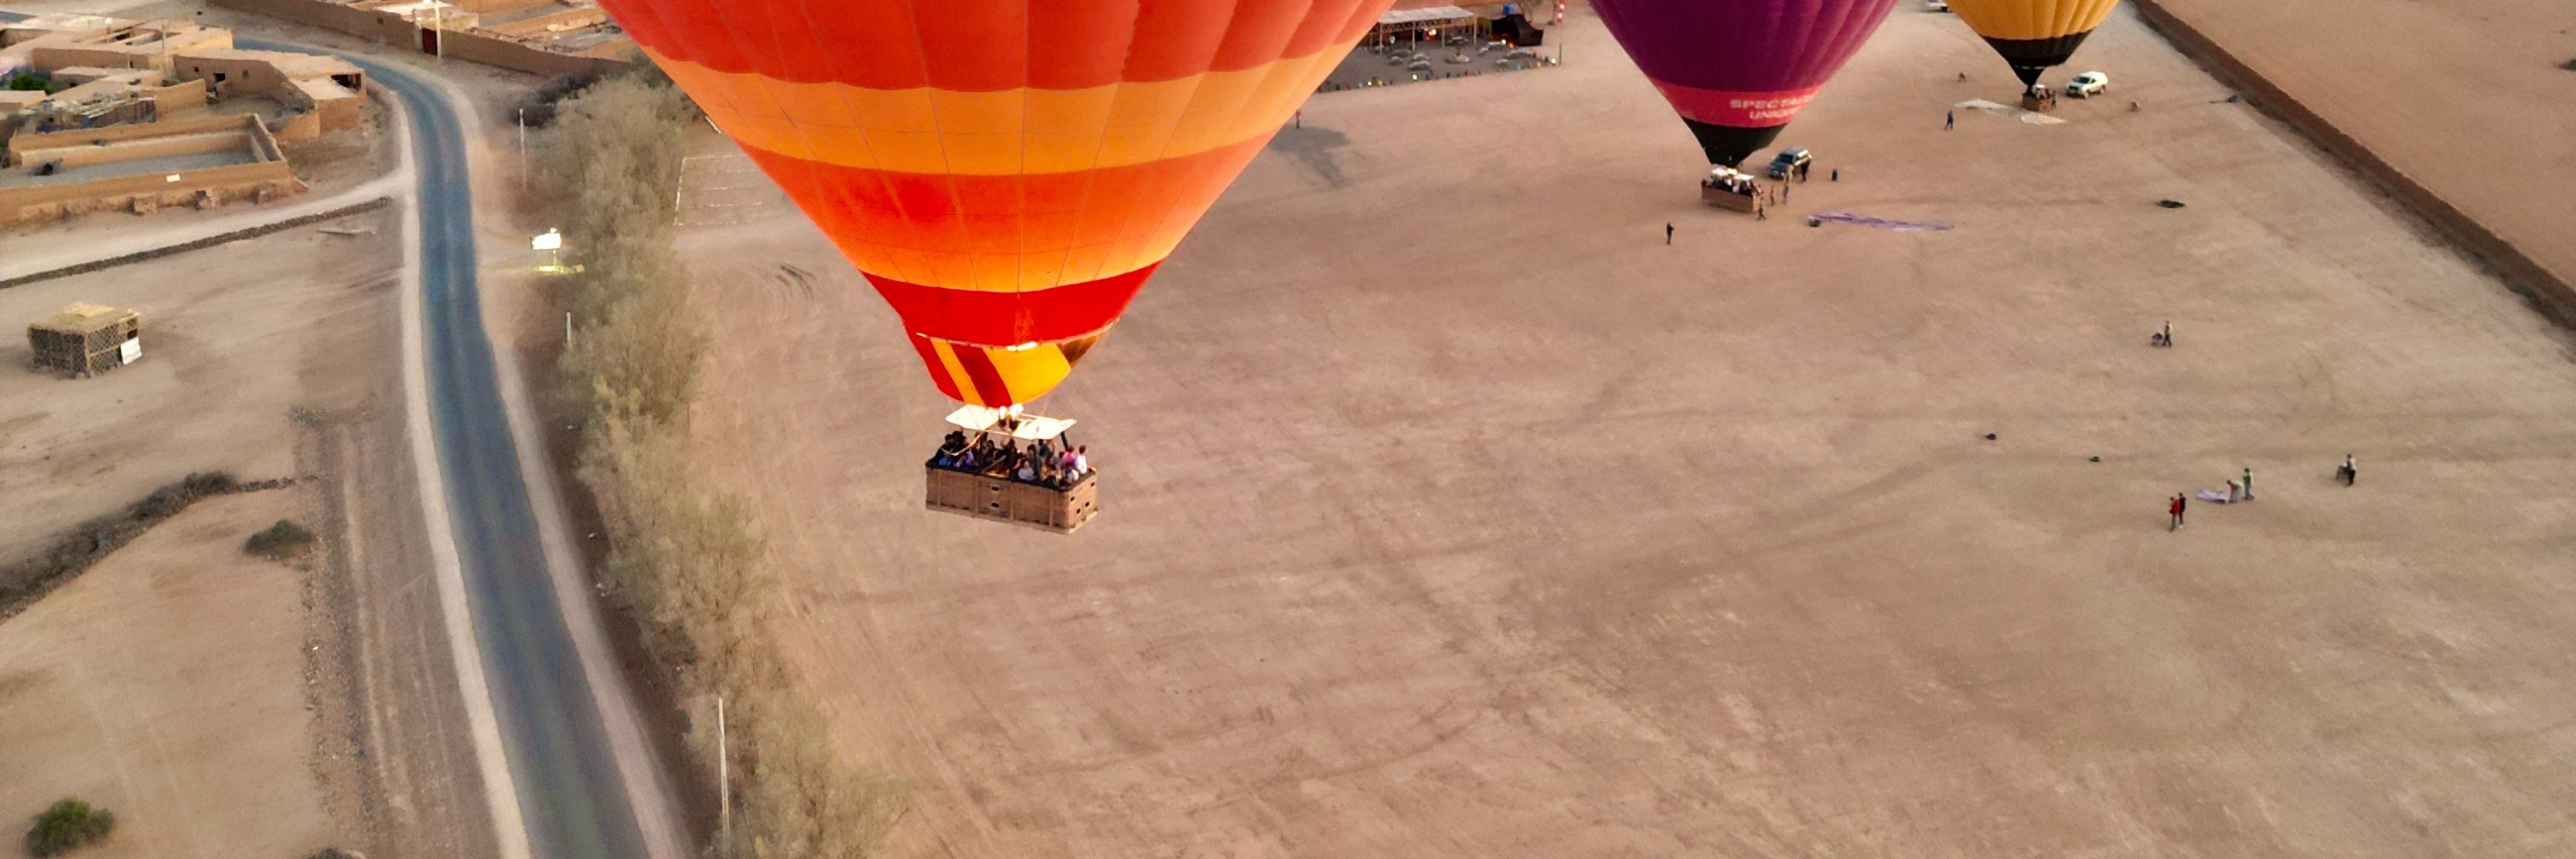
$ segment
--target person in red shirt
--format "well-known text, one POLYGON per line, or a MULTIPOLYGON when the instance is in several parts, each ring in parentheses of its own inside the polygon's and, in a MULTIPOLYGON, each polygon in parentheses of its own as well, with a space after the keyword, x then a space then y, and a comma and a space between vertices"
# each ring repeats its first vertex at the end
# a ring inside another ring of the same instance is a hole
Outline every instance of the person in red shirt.
POLYGON ((2186 502, 2186 496, 2179 494, 2172 498, 2169 509, 2171 520, 2170 530, 2177 530, 2184 525, 2186 502))

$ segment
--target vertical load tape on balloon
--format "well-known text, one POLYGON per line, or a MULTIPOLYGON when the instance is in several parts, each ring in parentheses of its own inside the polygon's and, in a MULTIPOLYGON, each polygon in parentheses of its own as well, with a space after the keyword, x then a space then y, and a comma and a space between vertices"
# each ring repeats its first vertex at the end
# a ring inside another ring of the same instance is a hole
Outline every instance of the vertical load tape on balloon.
POLYGON ((798 205, 898 311, 909 339, 942 393, 973 405, 1004 406, 1026 402, 1053 389, 1112 326, 1144 283, 1237 175, 1380 17, 1393 0, 985 0, 933 3, 893 0, 603 0, 602 5, 637 42, 798 205))

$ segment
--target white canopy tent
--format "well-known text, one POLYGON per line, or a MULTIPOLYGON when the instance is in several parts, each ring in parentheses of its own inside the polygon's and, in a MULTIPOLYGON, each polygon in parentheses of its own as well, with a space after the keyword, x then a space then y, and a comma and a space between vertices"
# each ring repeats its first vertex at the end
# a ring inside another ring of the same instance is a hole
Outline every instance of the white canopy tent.
POLYGON ((1007 420, 1013 423, 1007 434, 1021 440, 1051 440, 1060 436, 1077 422, 1072 419, 1061 419, 1022 414, 1020 408, 999 409, 970 405, 962 407, 947 417, 947 422, 971 432, 992 432, 1007 420))

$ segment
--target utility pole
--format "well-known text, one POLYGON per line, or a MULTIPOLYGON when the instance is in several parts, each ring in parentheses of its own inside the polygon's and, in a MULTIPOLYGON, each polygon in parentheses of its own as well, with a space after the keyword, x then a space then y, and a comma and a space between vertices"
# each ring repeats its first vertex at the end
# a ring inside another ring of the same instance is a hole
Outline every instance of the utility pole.
POLYGON ((720 842, 729 850, 732 844, 730 832, 729 750, 727 746, 724 698, 719 694, 716 699, 719 748, 720 814, 720 842))
POLYGON ((527 142, 525 115, 525 108, 520 106, 517 110, 520 183, 523 199, 528 192, 528 175, 527 142))

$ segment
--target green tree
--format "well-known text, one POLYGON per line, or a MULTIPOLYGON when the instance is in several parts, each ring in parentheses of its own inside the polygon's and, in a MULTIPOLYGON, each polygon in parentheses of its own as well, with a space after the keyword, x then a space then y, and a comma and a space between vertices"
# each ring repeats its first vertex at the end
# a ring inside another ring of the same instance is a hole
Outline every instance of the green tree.
POLYGON ((87 803, 75 798, 65 798, 35 817, 33 826, 26 837, 26 849, 38 858, 58 856, 89 844, 105 839, 115 827, 115 815, 104 809, 94 809, 87 803))

